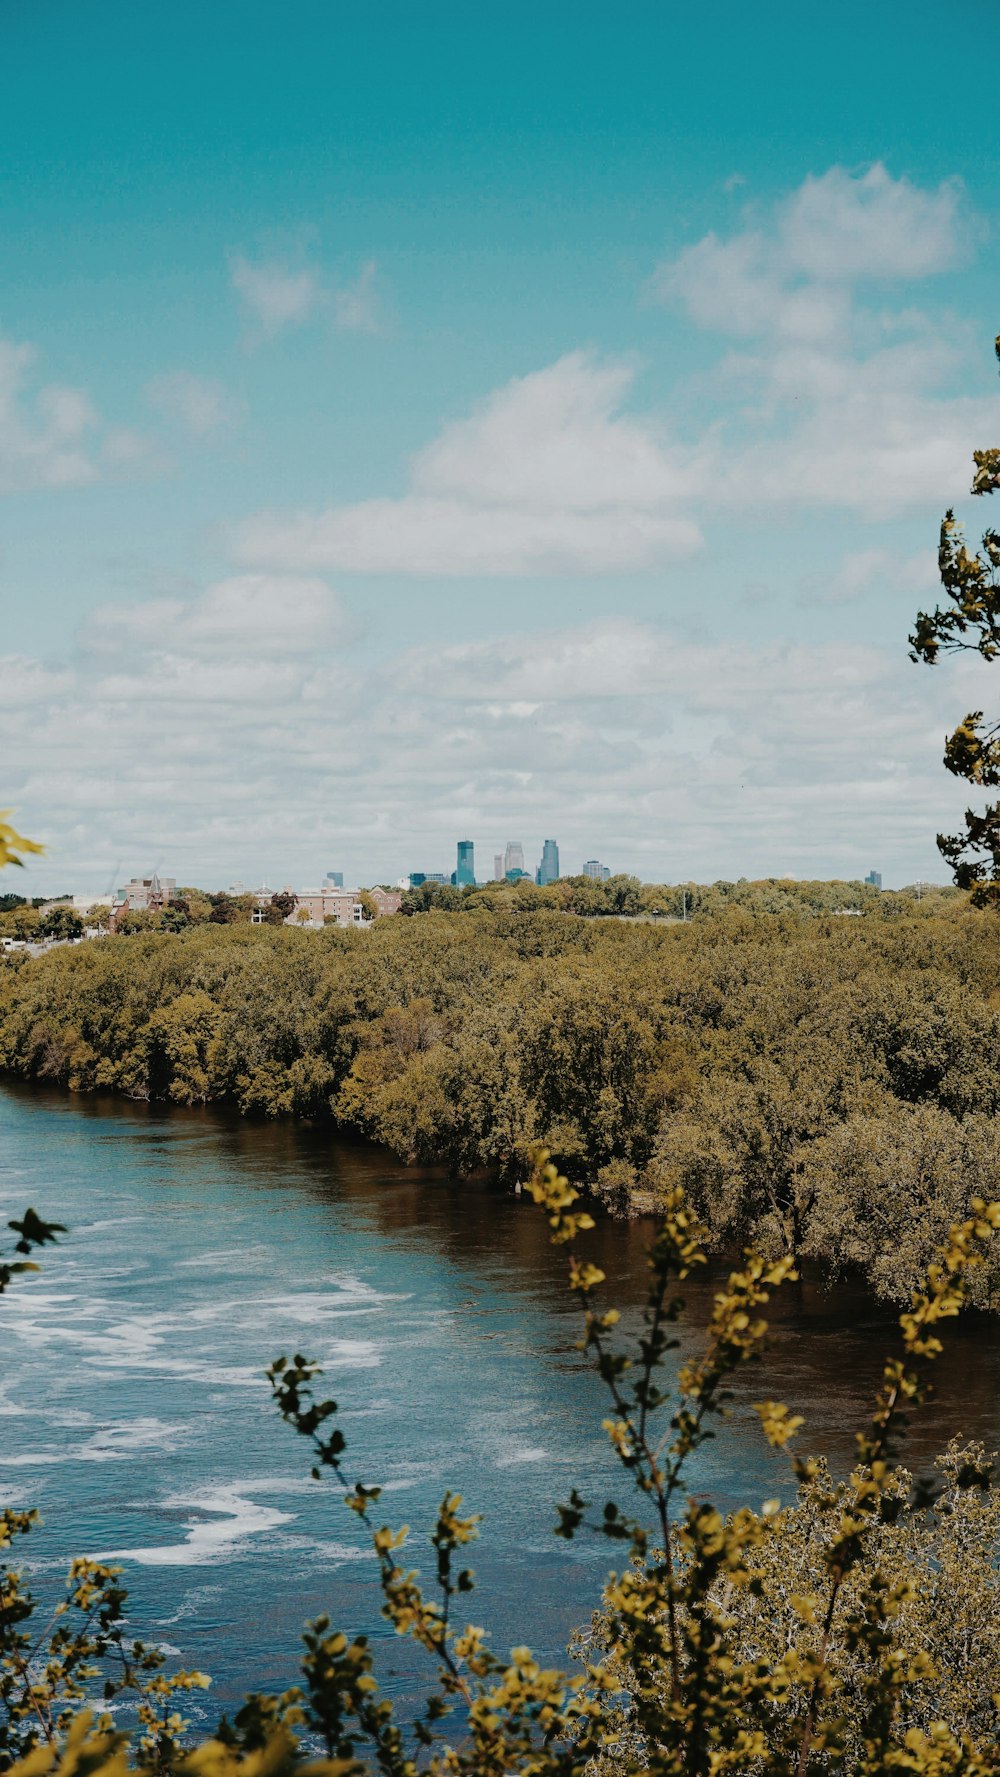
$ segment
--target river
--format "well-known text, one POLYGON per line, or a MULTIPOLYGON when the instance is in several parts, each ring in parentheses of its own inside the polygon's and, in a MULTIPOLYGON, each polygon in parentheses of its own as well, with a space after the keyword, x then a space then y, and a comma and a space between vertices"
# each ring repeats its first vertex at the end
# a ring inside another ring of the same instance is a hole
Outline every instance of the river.
MULTIPOLYGON (((44 1271, 0 1300, 0 1486, 4 1502, 39 1506, 45 1526, 30 1539, 34 1589, 48 1596, 72 1553, 111 1557, 123 1565, 134 1630, 214 1675, 204 1722, 253 1689, 294 1683, 301 1623, 325 1609, 339 1626, 372 1634, 385 1687, 412 1706, 422 1659, 379 1620, 373 1565, 357 1523, 328 1485, 309 1480, 307 1446, 277 1419, 262 1372, 276 1354, 299 1350, 321 1360, 342 1412, 355 1474, 384 1486, 384 1519, 413 1526, 413 1565, 430 1568, 426 1531, 446 1484, 484 1516, 469 1616, 488 1625, 498 1650, 527 1641, 546 1661, 561 1662, 570 1630, 589 1616, 615 1551, 584 1536, 570 1546, 553 1539, 554 1505, 576 1484, 590 1499, 627 1498, 599 1429, 606 1398, 574 1349, 578 1315, 564 1288, 565 1256, 550 1248, 541 1215, 525 1198, 407 1170, 379 1151, 333 1142, 327 1132, 15 1087, 0 1088, 0 1193, 5 1220, 29 1204, 70 1229, 58 1247, 43 1252, 44 1271)), ((764 1448, 749 1402, 769 1395, 807 1414, 803 1445, 843 1465, 892 1336, 892 1315, 848 1285, 830 1294, 810 1280, 789 1291, 775 1316, 766 1365, 739 1378, 731 1421, 699 1457, 696 1483, 725 1506, 791 1493, 785 1462, 764 1448)), ((1000 1443, 1000 1324, 979 1318, 950 1333, 938 1400, 923 1413, 913 1452, 920 1457, 958 1430, 1000 1443)), ((605 1222, 591 1243, 613 1299, 633 1313, 641 1294, 646 1226, 605 1222)), ((710 1300, 711 1278, 689 1289, 681 1350, 692 1350, 710 1300)))

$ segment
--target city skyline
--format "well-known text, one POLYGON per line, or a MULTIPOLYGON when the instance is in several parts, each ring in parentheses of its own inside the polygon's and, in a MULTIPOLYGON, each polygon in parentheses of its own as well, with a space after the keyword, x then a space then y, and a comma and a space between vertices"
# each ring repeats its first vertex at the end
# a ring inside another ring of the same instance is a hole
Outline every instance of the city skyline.
MULTIPOLYGON (((306 875, 313 855, 338 855, 346 874, 391 879, 418 857, 446 863, 457 831, 505 836, 558 834, 567 859, 619 858, 642 879, 864 875, 876 854, 887 882, 941 875, 934 834, 955 829, 968 797, 940 762, 956 709, 989 707, 988 666, 963 659, 920 670, 906 656, 915 611, 935 600, 937 528, 949 505, 975 536, 982 516, 968 497, 971 451, 996 443, 996 228, 1000 173, 966 107, 941 103, 939 21, 926 10, 845 0, 833 21, 774 0, 769 29, 735 0, 703 13, 636 3, 623 24, 601 5, 412 10, 398 0, 355 14, 303 0, 293 33, 259 0, 157 11, 110 0, 95 10, 61 8, 55 45, 46 9, 8 8, 0 83, 5 192, 0 402, 2 803, 50 849, 26 874, 41 893, 71 877, 100 892, 123 858, 167 863, 182 876, 306 875), (705 68, 724 129, 706 126, 705 68)), ((961 0, 949 15, 949 49, 958 62, 978 54, 981 5, 961 0)))
MULTIPOLYGON (((400 890, 427 882, 455 886, 459 861, 453 871, 407 870, 385 879, 364 872, 345 883, 343 870, 308 873, 298 884, 288 881, 269 882, 264 875, 243 880, 230 877, 226 886, 192 877, 180 885, 233 896, 268 894, 286 889, 300 896, 318 896, 324 893, 353 892, 375 886, 400 890)), ((539 885, 566 878, 583 877, 606 882, 612 875, 635 877, 637 873, 624 866, 616 870, 594 856, 584 860, 577 868, 561 868, 558 841, 547 839, 541 843, 541 857, 534 873, 513 862, 510 874, 502 871, 498 878, 495 868, 504 862, 507 855, 524 857, 525 849, 521 842, 507 842, 504 853, 493 855, 494 875, 475 874, 475 841, 456 840, 457 859, 465 859, 466 873, 460 887, 488 887, 493 882, 521 878, 539 885), (543 873, 547 861, 550 873, 543 873)), ((863 876, 850 877, 845 874, 816 880, 856 881, 879 889, 935 885, 932 878, 916 877, 906 882, 884 883, 882 871, 870 866, 863 876)), ((676 876, 637 879, 669 886, 712 881, 767 880, 778 882, 804 880, 787 871, 771 871, 761 878, 730 877, 707 879, 676 876)), ((111 900, 125 878, 121 877, 100 895, 92 894, 89 900, 111 900)), ((74 898, 74 891, 63 886, 63 891, 48 891, 48 899, 74 898)), ((179 893, 177 876, 161 878, 179 893)), ((151 878, 131 877, 130 882, 149 882, 151 878)), ((153 880, 162 874, 158 869, 152 872, 153 880)), ((945 881, 939 869, 938 881, 945 881)), ((11 889, 15 897, 22 891, 11 889)), ((75 896, 84 901, 85 894, 75 896)))

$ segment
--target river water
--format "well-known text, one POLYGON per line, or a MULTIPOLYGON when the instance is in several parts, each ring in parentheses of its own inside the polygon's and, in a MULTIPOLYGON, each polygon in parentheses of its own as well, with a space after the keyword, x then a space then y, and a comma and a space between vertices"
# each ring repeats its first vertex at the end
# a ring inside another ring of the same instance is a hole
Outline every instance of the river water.
MULTIPOLYGON (((420 1656, 380 1622, 372 1562, 358 1524, 329 1486, 309 1480, 307 1446, 277 1419, 262 1372, 275 1355, 299 1350, 321 1360, 341 1409, 355 1475, 384 1486, 384 1521, 413 1526, 412 1564, 430 1569, 426 1532, 446 1484, 484 1515, 469 1616, 489 1627, 497 1650, 527 1641, 547 1662, 562 1663, 569 1634, 592 1610, 615 1551, 584 1537, 568 1546, 553 1539, 554 1505, 576 1484, 589 1499, 628 1498, 599 1430, 606 1398, 574 1349, 578 1319, 564 1287, 565 1257, 549 1247, 541 1215, 524 1199, 407 1170, 379 1151, 332 1142, 327 1132, 8 1087, 0 1088, 0 1206, 5 1220, 29 1204, 70 1229, 58 1248, 44 1250, 44 1271, 0 1300, 0 1490, 4 1502, 39 1506, 45 1526, 30 1539, 34 1590, 51 1595, 71 1554, 112 1557, 123 1565, 134 1630, 214 1675, 205 1722, 253 1689, 293 1683, 302 1621, 326 1609, 338 1625, 374 1636, 380 1678, 409 1708, 419 1686, 420 1656)), ((843 1466, 892 1337, 892 1315, 849 1287, 830 1294, 808 1280, 781 1302, 765 1366, 739 1378, 731 1420, 698 1459, 697 1486, 725 1506, 791 1493, 784 1461, 764 1449, 749 1402, 770 1395, 807 1414, 802 1445, 843 1466)), ((978 1319, 950 1334, 938 1399, 922 1416, 913 1456, 923 1456, 956 1431, 1000 1444, 1000 1325, 978 1319)), ((607 1223, 596 1232, 592 1252, 609 1275, 608 1297, 635 1313, 649 1227, 607 1223)), ((712 1290, 710 1278, 689 1289, 681 1352, 694 1350, 712 1290)))

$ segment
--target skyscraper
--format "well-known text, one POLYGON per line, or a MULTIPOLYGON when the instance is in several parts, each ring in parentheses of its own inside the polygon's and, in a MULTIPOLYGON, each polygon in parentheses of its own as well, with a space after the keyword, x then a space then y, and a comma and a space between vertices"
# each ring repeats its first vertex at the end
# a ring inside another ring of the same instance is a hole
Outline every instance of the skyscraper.
POLYGON ((610 869, 595 858, 584 862, 582 874, 587 877, 599 881, 607 880, 610 875, 610 869))
POLYGON ((470 886, 475 886, 474 843, 471 839, 457 842, 457 859, 456 870, 452 879, 454 885, 459 887, 470 886))
POLYGON ((523 873, 525 869, 523 845, 519 842, 508 841, 504 856, 504 876, 513 871, 519 871, 523 873))
POLYGON ((536 883, 543 886, 555 881, 560 876, 558 843, 552 839, 546 839, 543 843, 542 856, 536 872, 536 883))
POLYGON ((494 880, 498 881, 502 881, 504 877, 504 858, 502 853, 494 854, 494 880))
POLYGON ((866 874, 865 883, 878 889, 881 890, 882 886, 882 877, 880 872, 873 869, 866 874))

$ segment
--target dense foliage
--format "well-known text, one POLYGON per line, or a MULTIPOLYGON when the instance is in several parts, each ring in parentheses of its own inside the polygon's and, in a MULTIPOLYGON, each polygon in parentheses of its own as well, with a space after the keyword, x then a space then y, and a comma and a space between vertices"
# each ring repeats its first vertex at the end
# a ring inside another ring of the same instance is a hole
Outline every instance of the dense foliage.
MULTIPOLYGON (((368 932, 219 925, 96 940, 0 965, 0 1069, 28 1078, 186 1105, 224 1102, 249 1115, 310 1117, 382 1142, 409 1161, 523 1179, 530 1145, 545 1141, 568 1176, 619 1209, 656 1209, 679 1184, 719 1245, 752 1239, 767 1253, 860 1267, 879 1292, 903 1299, 923 1273, 930 1253, 973 1196, 1000 1189, 1000 930, 960 898, 878 899, 863 917, 753 912, 746 906, 673 924, 586 919, 520 907, 512 907, 380 921, 368 932)), ((977 1299, 1000 1298, 1000 1280, 992 1263, 976 1276, 977 1299)))

